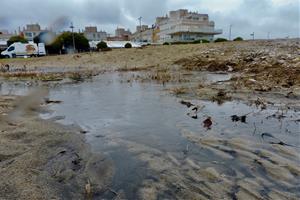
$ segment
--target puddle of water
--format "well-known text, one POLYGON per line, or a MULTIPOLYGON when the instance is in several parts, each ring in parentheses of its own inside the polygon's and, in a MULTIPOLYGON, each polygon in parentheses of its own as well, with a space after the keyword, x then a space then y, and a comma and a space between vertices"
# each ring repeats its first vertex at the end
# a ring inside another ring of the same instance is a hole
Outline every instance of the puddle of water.
MULTIPOLYGON (((224 147, 219 143, 217 148, 211 145, 210 148, 204 148, 196 142, 184 136, 183 130, 193 133, 193 137, 198 138, 208 136, 227 141, 238 138, 245 141, 251 141, 255 144, 264 144, 260 134, 267 132, 288 144, 300 147, 299 134, 299 124, 291 120, 299 117, 299 112, 293 111, 288 111, 284 113, 286 117, 279 120, 270 116, 277 112, 276 108, 262 111, 253 106, 249 106, 241 102, 228 102, 222 105, 218 105, 214 103, 205 101, 192 101, 196 104, 206 106, 198 113, 198 119, 191 119, 187 114, 188 108, 178 102, 180 100, 165 93, 163 86, 152 83, 121 83, 122 77, 116 74, 105 74, 97 77, 91 82, 63 85, 50 89, 50 99, 63 101, 63 103, 51 106, 52 113, 45 114, 41 117, 48 118, 59 116, 66 116, 58 122, 65 124, 77 124, 87 131, 86 138, 91 145, 93 151, 103 153, 110 157, 115 163, 116 172, 111 187, 116 191, 123 193, 127 199, 136 199, 140 188, 145 186, 145 181, 153 181, 152 186, 165 175, 167 180, 174 180, 170 176, 175 174, 179 177, 178 184, 182 186, 179 180, 186 182, 189 186, 202 185, 201 180, 198 184, 188 175, 195 172, 186 169, 186 162, 195 169, 200 162, 203 168, 219 163, 215 167, 226 174, 235 177, 237 171, 246 177, 250 178, 255 176, 251 170, 243 165, 240 160, 229 160, 211 151, 211 147, 216 149, 224 147), (248 114, 245 123, 231 121, 230 115, 243 115, 248 114), (203 122, 208 116, 212 117, 213 124, 210 131, 203 127, 203 122)), ((157 195, 163 198, 175 196, 178 191, 169 185, 173 181, 168 181, 164 189, 165 193, 157 195)), ((219 75, 208 78, 213 82, 225 80, 229 78, 219 75)), ((227 155, 235 157, 236 152, 228 150, 227 155)), ((259 168, 258 173, 264 178, 264 170, 259 168)), ((279 190, 282 185, 275 184, 271 186, 279 190)), ((104 198, 111 198, 111 194, 104 196, 104 198)))
POLYGON ((29 93, 30 88, 29 88, 27 83, 23 81, 16 81, 18 82, 13 81, 1 80, 0 78, 0 95, 25 95, 29 93))
POLYGON ((214 83, 225 81, 227 81, 231 79, 233 75, 232 73, 215 73, 209 72, 201 71, 193 74, 194 78, 191 79, 194 80, 198 82, 209 83, 209 84, 214 83))

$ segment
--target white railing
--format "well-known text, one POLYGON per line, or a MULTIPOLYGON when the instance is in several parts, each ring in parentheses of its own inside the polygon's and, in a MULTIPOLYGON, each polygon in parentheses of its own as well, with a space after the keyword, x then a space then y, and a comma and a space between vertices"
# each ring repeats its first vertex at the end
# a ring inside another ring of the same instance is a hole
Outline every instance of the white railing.
POLYGON ((216 29, 208 27, 198 28, 187 26, 176 26, 172 28, 171 28, 168 30, 166 30, 166 34, 173 34, 183 32, 199 33, 210 34, 222 34, 222 30, 220 29, 216 29))

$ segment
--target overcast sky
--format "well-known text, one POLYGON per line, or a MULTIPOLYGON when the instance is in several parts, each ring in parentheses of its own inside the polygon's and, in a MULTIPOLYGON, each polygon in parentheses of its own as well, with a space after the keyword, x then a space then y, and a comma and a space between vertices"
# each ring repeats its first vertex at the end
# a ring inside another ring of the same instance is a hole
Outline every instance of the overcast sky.
POLYGON ((300 9, 299 0, 0 0, 0 29, 16 30, 19 26, 23 27, 28 23, 40 23, 43 28, 51 26, 58 30, 68 27, 70 22, 74 22, 76 29, 83 29, 85 25, 95 25, 100 29, 105 30, 110 33, 114 33, 114 29, 118 26, 129 28, 133 31, 138 23, 137 17, 142 16, 144 24, 153 24, 156 16, 161 16, 166 15, 169 11, 184 8, 201 13, 205 13, 209 14, 211 20, 215 21, 216 28, 223 29, 223 37, 228 37, 229 25, 232 24, 232 37, 241 36, 245 38, 250 38, 250 33, 255 32, 256 38, 267 38, 268 32, 272 38, 287 37, 299 37, 299 11, 300 9))

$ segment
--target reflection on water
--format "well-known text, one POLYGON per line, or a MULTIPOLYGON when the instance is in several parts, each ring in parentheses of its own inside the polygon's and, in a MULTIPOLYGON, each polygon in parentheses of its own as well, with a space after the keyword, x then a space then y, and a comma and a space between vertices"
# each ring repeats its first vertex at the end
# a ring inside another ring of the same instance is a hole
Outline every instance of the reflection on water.
MULTIPOLYGON (((117 167, 111 186, 121 197, 130 199, 143 198, 149 199, 156 198, 182 198, 186 199, 221 198, 236 198, 240 199, 257 198, 275 199, 300 197, 299 182, 300 171, 298 167, 299 161, 299 123, 293 120, 299 118, 299 112, 290 110, 280 111, 276 108, 270 108, 261 111, 254 106, 250 106, 240 102, 230 102, 220 105, 205 101, 193 101, 194 104, 204 107, 198 114, 198 119, 192 119, 187 114, 188 108, 180 104, 178 99, 167 94, 163 86, 152 83, 120 83, 122 78, 116 74, 107 74, 98 76, 94 81, 77 84, 62 85, 50 90, 50 99, 64 101, 51 107, 52 112, 42 116, 48 118, 56 116, 66 116, 58 122, 66 124, 77 124, 87 131, 86 138, 94 151, 104 153, 112 159, 117 167), (261 133, 267 133, 293 147, 278 145, 271 145, 262 139, 261 133), (246 123, 238 122, 232 122, 231 115, 243 116, 247 114, 246 123), (209 131, 203 127, 203 122, 209 115, 214 123, 209 131), (279 112, 283 117, 276 117, 279 112)), ((105 193, 100 197, 104 198, 114 198, 114 194, 105 193)), ((212 81, 219 81, 213 77, 212 81)), ((220 79, 225 80, 221 75, 220 79)))

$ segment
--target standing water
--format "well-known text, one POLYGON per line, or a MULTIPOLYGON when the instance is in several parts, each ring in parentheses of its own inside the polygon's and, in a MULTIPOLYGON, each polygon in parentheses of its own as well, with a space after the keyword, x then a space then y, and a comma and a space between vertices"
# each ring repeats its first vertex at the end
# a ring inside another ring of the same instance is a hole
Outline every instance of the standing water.
MULTIPOLYGON (((105 74, 99 76, 92 81, 78 84, 66 84, 50 89, 50 99, 63 101, 63 103, 54 105, 50 108, 53 112, 40 115, 44 118, 64 116, 60 123, 78 125, 87 132, 86 139, 91 146, 93 151, 103 153, 113 161, 115 172, 110 186, 117 194, 126 199, 177 198, 183 199, 222 198, 281 198, 288 197, 295 198, 300 197, 299 167, 299 122, 294 120, 299 116, 299 111, 278 111, 278 108, 269 108, 265 110, 237 101, 228 102, 221 105, 207 101, 192 101, 200 108, 196 120, 188 116, 189 109, 180 103, 180 99, 169 95, 165 90, 164 86, 153 83, 122 83, 123 78, 116 74, 105 74), (209 117, 212 121, 212 126, 208 128, 203 126, 203 121, 209 117), (235 119, 231 116, 245 116, 244 120, 235 119)), ((104 192, 100 197, 109 199, 117 197, 115 193, 104 192)))

